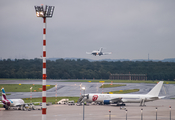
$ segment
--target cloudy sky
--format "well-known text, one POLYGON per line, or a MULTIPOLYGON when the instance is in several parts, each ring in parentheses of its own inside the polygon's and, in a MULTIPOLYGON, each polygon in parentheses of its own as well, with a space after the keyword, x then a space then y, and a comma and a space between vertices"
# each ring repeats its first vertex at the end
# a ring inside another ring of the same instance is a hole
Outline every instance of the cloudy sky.
POLYGON ((150 59, 154 59, 175 58, 175 0, 100 0, 57 0, 53 1, 49 0, 1 0, 0 3, 0 59, 15 58, 19 59, 24 58, 29 59, 38 58, 42 55, 43 43, 43 22, 42 18, 37 18, 35 12, 34 5, 42 5, 40 4, 55 6, 54 14, 52 18, 47 18, 46 42, 47 58, 63 58, 72 57, 76 58, 99 59, 147 59, 149 54, 150 59), (98 56, 87 55, 86 52, 90 52, 93 50, 98 50, 100 47, 104 48, 103 52, 112 52, 112 55, 98 56))

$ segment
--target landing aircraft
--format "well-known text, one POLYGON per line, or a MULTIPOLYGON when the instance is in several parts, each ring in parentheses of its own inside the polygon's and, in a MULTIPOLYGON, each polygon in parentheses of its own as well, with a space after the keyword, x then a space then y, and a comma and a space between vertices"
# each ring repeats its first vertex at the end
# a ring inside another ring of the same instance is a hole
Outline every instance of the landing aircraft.
POLYGON ((125 106, 125 103, 140 103, 140 106, 146 106, 145 103, 146 102, 157 100, 158 100, 165 97, 166 96, 160 96, 160 97, 158 96, 163 84, 163 81, 160 81, 151 91, 146 94, 86 94, 82 95, 79 99, 79 101, 84 102, 84 101, 91 102, 99 102, 105 104, 115 104, 119 106, 125 106))
POLYGON ((0 89, 2 90, 2 99, 3 107, 7 110, 11 108, 9 107, 21 107, 26 104, 24 102, 22 99, 8 99, 6 98, 6 94, 4 88, 0 89))
POLYGON ((100 50, 95 50, 91 52, 86 52, 86 54, 91 54, 96 56, 97 55, 101 56, 102 55, 108 55, 113 53, 109 52, 104 52, 106 53, 102 52, 103 48, 98 49, 100 50))

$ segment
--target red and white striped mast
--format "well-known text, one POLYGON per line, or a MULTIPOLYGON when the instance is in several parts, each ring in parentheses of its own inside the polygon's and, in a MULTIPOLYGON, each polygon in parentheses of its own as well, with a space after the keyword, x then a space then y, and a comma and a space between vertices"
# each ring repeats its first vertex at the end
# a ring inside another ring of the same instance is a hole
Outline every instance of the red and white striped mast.
POLYGON ((36 13, 37 17, 42 17, 43 19, 43 68, 42 83, 43 87, 42 85, 42 120, 46 120, 46 76, 47 78, 46 71, 46 17, 50 17, 51 18, 53 14, 54 8, 54 6, 47 6, 46 4, 45 8, 45 10, 42 4, 41 6, 35 6, 36 13))
POLYGON ((42 86, 43 84, 42 89, 42 120, 46 120, 46 17, 43 17, 43 68, 42 73, 43 71, 42 82, 42 86))

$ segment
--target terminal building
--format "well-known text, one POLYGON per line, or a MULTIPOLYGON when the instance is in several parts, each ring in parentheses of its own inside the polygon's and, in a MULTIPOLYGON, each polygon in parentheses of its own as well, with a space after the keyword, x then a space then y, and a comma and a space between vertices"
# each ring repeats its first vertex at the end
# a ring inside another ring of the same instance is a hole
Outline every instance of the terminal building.
POLYGON ((147 80, 147 74, 111 74, 109 77, 109 79, 114 80, 147 80))

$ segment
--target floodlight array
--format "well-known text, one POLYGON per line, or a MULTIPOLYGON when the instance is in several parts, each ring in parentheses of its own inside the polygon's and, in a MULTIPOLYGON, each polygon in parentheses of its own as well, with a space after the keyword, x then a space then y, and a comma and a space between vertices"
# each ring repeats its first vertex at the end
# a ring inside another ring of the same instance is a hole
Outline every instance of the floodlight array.
POLYGON ((49 17, 51 18, 53 16, 54 6, 47 6, 47 4, 44 8, 43 5, 39 6, 34 6, 36 11, 36 16, 38 17, 42 17, 43 19, 43 67, 42 71, 43 73, 42 82, 43 80, 42 85, 43 85, 42 88, 42 120, 46 120, 46 76, 47 78, 46 71, 46 18, 49 17))
POLYGON ((47 6, 46 4, 45 17, 52 17, 53 16, 54 6, 47 6))
POLYGON ((37 18, 38 17, 52 17, 53 16, 54 6, 47 6, 46 4, 45 11, 43 6, 34 6, 35 8, 37 18))
POLYGON ((37 17, 44 17, 44 11, 43 6, 35 6, 36 14, 37 17))

